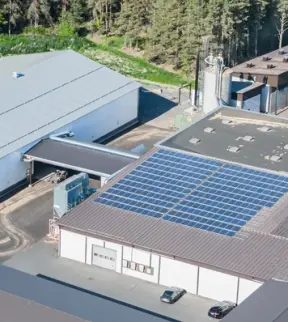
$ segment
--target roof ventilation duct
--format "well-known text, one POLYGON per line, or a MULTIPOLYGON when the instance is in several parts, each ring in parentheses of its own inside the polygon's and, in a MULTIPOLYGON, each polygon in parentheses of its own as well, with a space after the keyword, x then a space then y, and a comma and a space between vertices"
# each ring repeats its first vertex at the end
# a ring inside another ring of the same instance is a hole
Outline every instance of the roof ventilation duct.
POLYGON ((222 124, 229 125, 233 124, 233 121, 229 119, 223 119, 222 122, 222 124))
POLYGON ((214 133, 215 131, 215 129, 210 127, 206 127, 204 130, 204 132, 209 133, 214 133))
POLYGON ((277 162, 279 162, 282 158, 281 157, 276 155, 272 155, 270 158, 270 161, 277 162))
POLYGON ((201 141, 200 139, 196 138, 192 138, 188 141, 191 143, 195 145, 199 144, 201 141))
POLYGON ((24 76, 24 74, 22 73, 17 72, 13 72, 12 75, 13 78, 17 79, 24 76))
POLYGON ((288 56, 287 55, 283 57, 283 62, 286 63, 288 62, 288 56))
POLYGON ((263 58, 263 61, 269 61, 271 58, 268 56, 263 56, 262 60, 263 58))
POLYGON ((264 126, 260 128, 258 128, 258 131, 265 132, 271 132, 271 128, 267 127, 268 126, 264 126))
POLYGON ((251 136, 247 135, 243 137, 243 140, 249 142, 251 142, 255 140, 255 138, 251 136))
POLYGON ((278 51, 279 55, 284 55, 285 54, 285 50, 281 49, 278 51))
POLYGON ((251 68, 255 66, 253 63, 247 63, 246 66, 247 68, 251 68))
POLYGON ((236 146, 232 146, 228 148, 228 151, 234 153, 238 153, 241 149, 241 148, 236 146))
POLYGON ((271 64, 267 64, 267 69, 272 69, 276 67, 275 65, 271 64))

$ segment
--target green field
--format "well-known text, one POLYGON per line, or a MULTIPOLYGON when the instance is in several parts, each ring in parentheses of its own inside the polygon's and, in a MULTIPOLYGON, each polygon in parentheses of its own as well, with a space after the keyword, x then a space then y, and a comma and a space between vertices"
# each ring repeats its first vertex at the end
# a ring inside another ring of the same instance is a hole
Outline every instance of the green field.
POLYGON ((187 83, 186 79, 175 73, 172 73, 149 63, 143 59, 137 58, 124 53, 120 50, 121 44, 121 39, 114 39, 115 43, 96 44, 84 38, 74 37, 75 38, 54 36, 30 36, 18 35, 16 36, 0 36, 0 55, 3 56, 10 55, 27 54, 43 52, 54 50, 72 49, 108 67, 125 75, 141 80, 145 80, 164 84, 175 85, 179 85, 187 83))

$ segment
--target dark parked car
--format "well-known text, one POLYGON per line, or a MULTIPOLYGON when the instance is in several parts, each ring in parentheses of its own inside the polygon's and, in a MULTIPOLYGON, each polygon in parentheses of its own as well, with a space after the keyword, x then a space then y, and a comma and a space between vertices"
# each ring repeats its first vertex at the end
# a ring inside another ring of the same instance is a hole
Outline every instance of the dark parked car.
POLYGON ((179 300, 186 292, 184 289, 172 287, 172 288, 165 290, 160 299, 162 302, 172 304, 179 300))
POLYGON ((208 316, 218 319, 222 319, 224 317, 230 312, 238 305, 234 303, 228 301, 224 301, 216 304, 212 307, 210 308, 208 312, 208 316))

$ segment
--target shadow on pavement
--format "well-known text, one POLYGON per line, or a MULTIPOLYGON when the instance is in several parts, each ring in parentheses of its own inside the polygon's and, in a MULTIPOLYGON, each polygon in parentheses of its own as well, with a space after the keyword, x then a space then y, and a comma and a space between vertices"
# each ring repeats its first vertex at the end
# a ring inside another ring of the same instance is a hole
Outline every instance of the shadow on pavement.
POLYGON ((150 121, 156 118, 165 113, 178 104, 162 96, 152 92, 144 88, 140 88, 139 101, 139 120, 140 124, 142 124, 150 121))
POLYGON ((168 317, 162 315, 142 308, 123 302, 98 293, 87 290, 71 284, 52 278, 45 275, 39 274, 36 275, 36 276, 43 279, 74 289, 78 291, 86 293, 114 303, 131 308, 132 309, 140 311, 144 313, 149 314, 167 321, 174 322, 179 322, 181 321, 168 317))

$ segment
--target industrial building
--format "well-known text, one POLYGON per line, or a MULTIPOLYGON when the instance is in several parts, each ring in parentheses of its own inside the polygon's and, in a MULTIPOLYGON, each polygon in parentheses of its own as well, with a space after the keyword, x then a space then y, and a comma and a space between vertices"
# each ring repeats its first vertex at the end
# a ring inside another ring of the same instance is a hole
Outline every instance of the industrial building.
POLYGON ((209 56, 206 60, 209 66, 204 73, 204 79, 203 108, 204 112, 208 113, 219 106, 228 106, 260 113, 272 114, 273 115, 278 114, 284 117, 288 117, 288 46, 255 58, 245 62, 232 68, 226 68, 220 58, 209 56))
POLYGON ((245 321, 262 322, 288 322, 288 283, 283 281, 275 280, 270 280, 259 288, 242 303, 228 315, 223 320, 223 322, 241 322, 245 321))
POLYGON ((240 303, 261 286, 263 282, 273 278, 288 280, 287 258, 288 254, 288 122, 279 118, 230 108, 221 108, 156 145, 153 149, 125 169, 100 190, 58 221, 60 232, 58 249, 60 256, 91 265, 98 266, 161 285, 182 287, 191 293, 216 300, 225 300, 240 303))
POLYGON ((165 322, 163 321, 177 322, 177 320, 166 317, 107 297, 100 294, 98 294, 43 276, 35 276, 1 265, 0 268, 0 301, 1 321, 10 322, 49 322, 53 321, 58 322, 94 322, 98 321, 109 322, 115 322, 116 320, 128 322, 165 322))
MULTIPOLYGON (((134 124, 138 121, 139 84, 71 50, 6 57, 0 59, 0 93, 1 97, 0 120, 1 127, 0 158, 0 194, 25 180, 31 162, 44 162, 56 165, 60 163, 68 168, 81 171, 85 170, 98 173, 104 171, 104 175, 108 174, 101 168, 90 167, 93 156, 89 157, 90 163, 85 166, 74 157, 71 164, 66 160, 55 160, 55 150, 57 145, 57 152, 61 148, 72 151, 71 143, 61 143, 51 142, 51 136, 68 131, 73 132, 73 140, 84 142, 101 141, 101 138, 105 138, 134 124), (29 149, 32 159, 28 160, 24 155, 29 149), (48 139, 40 144, 35 150, 31 149, 43 139, 48 139), (34 155, 32 151, 41 155, 34 155)), ((91 148, 89 153, 86 145, 86 155, 97 148, 91 148)), ((116 167, 116 172, 120 169, 116 167)))

